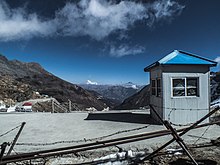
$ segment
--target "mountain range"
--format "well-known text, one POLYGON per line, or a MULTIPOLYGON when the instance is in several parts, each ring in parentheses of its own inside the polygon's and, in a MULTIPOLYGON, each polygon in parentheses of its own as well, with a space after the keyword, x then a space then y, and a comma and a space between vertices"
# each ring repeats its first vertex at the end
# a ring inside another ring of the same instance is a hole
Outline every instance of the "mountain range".
POLYGON ((135 83, 129 82, 128 83, 116 85, 107 85, 89 84, 79 84, 81 87, 90 91, 94 91, 98 93, 99 93, 102 98, 105 98, 111 101, 113 106, 116 106, 120 104, 127 98, 133 95, 142 89, 144 86, 133 84, 135 83))
POLYGON ((0 99, 7 103, 8 102, 14 103, 36 98, 36 93, 38 93, 42 96, 52 97, 56 99, 61 103, 66 104, 69 99, 72 103, 77 104, 78 107, 83 110, 87 108, 92 107, 96 108, 97 110, 101 110, 108 107, 111 109, 118 108, 120 104, 127 101, 126 99, 134 95, 138 92, 144 87, 130 82, 124 84, 116 85, 108 85, 86 84, 82 84, 76 85, 61 79, 47 71, 38 63, 32 62, 27 63, 16 60, 9 60, 4 56, 0 54, 0 99))
POLYGON ((109 106, 104 102, 100 100, 92 93, 75 84, 65 81, 54 75, 45 70, 40 64, 32 62, 28 63, 23 62, 16 60, 9 60, 4 56, 0 54, 0 100, 11 100, 11 102, 18 102, 34 98, 34 93, 39 93, 42 95, 47 95, 55 98, 60 102, 67 102, 69 98, 73 103, 75 103, 82 109, 90 107, 95 107, 98 111, 109 106))

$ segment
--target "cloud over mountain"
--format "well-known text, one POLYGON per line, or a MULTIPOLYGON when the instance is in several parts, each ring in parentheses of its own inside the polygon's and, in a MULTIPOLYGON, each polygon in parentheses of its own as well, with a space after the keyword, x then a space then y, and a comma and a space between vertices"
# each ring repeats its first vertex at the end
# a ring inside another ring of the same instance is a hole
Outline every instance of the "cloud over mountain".
POLYGON ((136 21, 140 21, 144 20, 148 26, 153 24, 156 21, 166 18, 171 18, 181 12, 184 7, 175 1, 169 0, 158 0, 151 3, 144 3, 129 1, 120 1, 119 3, 115 3, 115 1, 93 0, 82 0, 77 3, 72 1, 68 3, 62 8, 59 10, 55 11, 55 18, 52 18, 45 20, 40 16, 35 13, 28 13, 23 7, 11 9, 5 1, 0 1, 0 19, 1 23, 0 30, 0 41, 8 41, 28 39, 35 37, 71 36, 88 36, 96 40, 101 40, 107 37, 111 34, 121 31, 125 31, 132 27, 136 21))

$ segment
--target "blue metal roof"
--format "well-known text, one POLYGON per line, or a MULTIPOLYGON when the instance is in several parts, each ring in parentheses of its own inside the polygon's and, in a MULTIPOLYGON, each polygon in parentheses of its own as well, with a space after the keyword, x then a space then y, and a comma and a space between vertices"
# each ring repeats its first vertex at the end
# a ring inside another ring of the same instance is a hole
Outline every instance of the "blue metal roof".
POLYGON ((174 50, 174 51, 161 59, 152 64, 148 66, 143 70, 146 72, 150 70, 150 69, 156 66, 163 65, 207 65, 211 67, 212 66, 216 66, 217 64, 217 62, 201 57, 193 54, 178 50, 174 50))

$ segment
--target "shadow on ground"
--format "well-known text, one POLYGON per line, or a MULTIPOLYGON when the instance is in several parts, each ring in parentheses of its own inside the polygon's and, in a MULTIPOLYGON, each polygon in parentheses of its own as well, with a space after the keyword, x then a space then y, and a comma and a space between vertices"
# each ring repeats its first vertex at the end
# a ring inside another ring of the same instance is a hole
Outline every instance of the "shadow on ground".
POLYGON ((118 113, 110 112, 107 113, 105 112, 102 113, 100 112, 96 113, 89 113, 86 119, 84 120, 100 120, 109 121, 124 122, 131 123, 148 124, 158 124, 151 118, 150 114, 141 113, 123 112, 116 112, 118 113))
MULTIPOLYGON (((168 164, 173 165, 193 165, 192 161, 190 161, 186 159, 179 159, 175 161, 174 161, 168 164)), ((207 160, 197 160, 195 161, 199 164, 197 165, 217 165, 217 162, 216 161, 205 159, 207 160)))

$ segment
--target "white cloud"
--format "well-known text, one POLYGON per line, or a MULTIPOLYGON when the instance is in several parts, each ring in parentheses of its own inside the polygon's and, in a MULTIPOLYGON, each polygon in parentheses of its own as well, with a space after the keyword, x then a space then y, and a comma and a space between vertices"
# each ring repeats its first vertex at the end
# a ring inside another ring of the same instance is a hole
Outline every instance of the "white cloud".
POLYGON ((64 8, 57 13, 57 18, 58 24, 62 21, 61 31, 62 35, 73 36, 89 36, 96 40, 100 40, 106 37, 115 32, 127 30, 130 27, 137 21, 144 20, 147 22, 147 25, 152 25, 155 21, 159 21, 161 19, 169 17, 182 11, 183 7, 176 2, 169 0, 159 0, 152 3, 146 3, 146 4, 129 1, 122 1, 118 3, 113 3, 101 0, 81 0, 77 6, 75 3, 67 3, 64 8))
POLYGON ((72 36, 89 36, 96 40, 100 40, 106 37, 110 34, 119 30, 127 30, 129 26, 134 24, 135 21, 144 19, 148 16, 145 13, 145 8, 142 4, 134 3, 136 2, 122 1, 117 4, 107 3, 106 1, 96 0, 82 0, 77 6, 73 3, 67 3, 65 7, 57 13, 57 22, 63 22, 62 29, 62 34, 72 36))
POLYGON ((20 8, 14 9, 13 10, 9 8, 7 4, 3 1, 1 1, 0 4, 0 20, 1 24, 0 29, 0 40, 3 41, 18 40, 23 39, 27 39, 31 38, 35 36, 41 37, 42 36, 48 36, 55 32, 55 29, 53 25, 53 21, 41 21, 36 14, 27 14, 24 9, 20 8))
POLYGON ((86 84, 93 85, 98 85, 98 83, 96 82, 90 81, 92 80, 87 80, 86 84))
POLYGON ((147 25, 152 25, 154 22, 164 18, 172 17, 182 11, 183 7, 175 1, 169 0, 158 0, 151 3, 140 3, 129 1, 121 1, 118 3, 113 3, 113 1, 101 0, 80 0, 77 4, 72 2, 66 4, 63 8, 56 12, 55 18, 48 20, 42 20, 37 14, 33 13, 27 13, 24 8, 10 9, 8 5, 4 1, 0 1, 0 20, 1 24, 0 29, 0 41, 7 41, 25 39, 30 39, 34 37, 48 37, 60 35, 63 36, 88 36, 96 40, 101 40, 113 33, 121 31, 121 32, 125 31, 131 27, 137 21, 145 20, 147 25))
POLYGON ((218 63, 219 66, 220 63, 220 57, 216 57, 214 61, 218 63))
POLYGON ((168 0, 162 0, 160 1, 156 1, 152 4, 151 8, 152 8, 155 14, 154 14, 157 20, 158 19, 166 18, 168 17, 172 17, 173 15, 177 15, 181 13, 181 12, 184 7, 184 6, 181 5, 174 1, 168 0))
POLYGON ((125 45, 119 45, 118 47, 113 45, 111 46, 110 47, 110 55, 114 57, 120 57, 130 55, 134 55, 139 54, 144 52, 145 48, 141 46, 131 46, 127 45, 123 44, 125 45))

